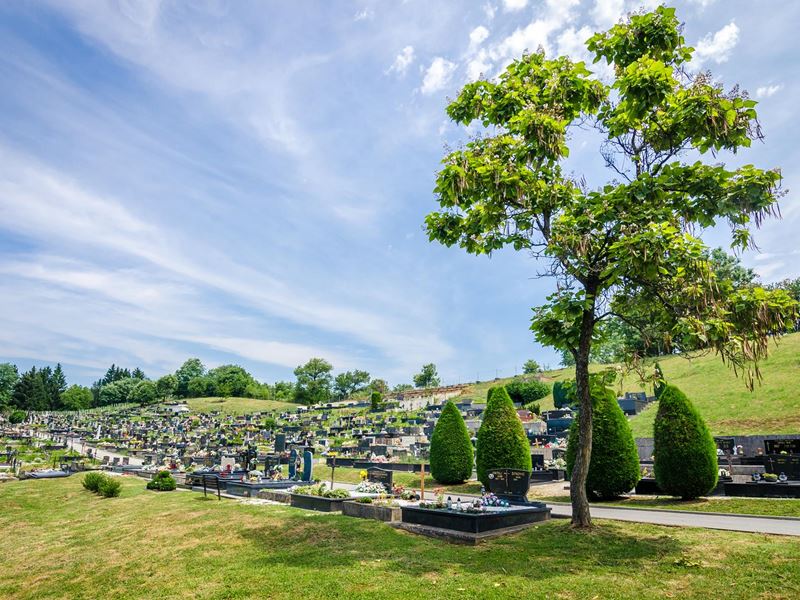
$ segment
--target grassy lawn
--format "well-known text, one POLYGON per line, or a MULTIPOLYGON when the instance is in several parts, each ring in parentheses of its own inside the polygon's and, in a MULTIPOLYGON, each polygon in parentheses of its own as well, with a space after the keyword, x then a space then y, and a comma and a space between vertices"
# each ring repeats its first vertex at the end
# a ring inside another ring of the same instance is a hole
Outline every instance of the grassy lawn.
MULTIPOLYGON (((800 430, 800 403, 797 390, 800 379, 800 333, 782 337, 776 345, 772 345, 770 358, 762 363, 761 368, 764 380, 752 393, 748 391, 742 379, 737 377, 717 356, 710 355, 689 359, 677 356, 663 358, 659 361, 666 378, 684 391, 702 414, 714 435, 730 435, 795 433, 800 430)), ((652 437, 652 427, 657 408, 655 403, 629 421, 635 437, 652 437)), ((506 378, 471 385, 462 396, 485 400, 488 389, 494 385, 505 385, 516 378, 506 378)), ((642 391, 644 387, 634 373, 618 382, 617 392, 642 391)), ((569 368, 544 372, 544 380, 550 382, 574 378, 574 370, 569 368)), ((553 400, 551 395, 539 401, 543 411, 553 408, 553 400)), ((603 369, 602 365, 593 365, 592 370, 603 369)))
POLYGON ((297 404, 278 401, 246 398, 233 398, 204 397, 187 399, 186 403, 192 412, 204 412, 219 411, 230 414, 243 414, 255 412, 280 411, 297 408, 297 404))
MULTIPOLYGON (((759 433, 794 433, 800 430, 800 402, 798 398, 798 383, 800 379, 800 334, 792 334, 781 339, 777 346, 772 345, 770 358, 762 364, 763 382, 751 393, 745 387, 742 379, 736 378, 731 370, 716 356, 706 356, 690 360, 674 357, 660 361, 667 380, 673 382, 683 390, 702 414, 713 433, 725 435, 759 433)), ((652 426, 657 407, 653 405, 630 421, 636 437, 652 437, 652 426)), ((630 377, 623 386, 632 390, 636 388, 630 377)))
MULTIPOLYGON (((615 506, 640 509, 653 509, 741 514, 769 516, 777 516, 800 517, 800 500, 796 499, 726 498, 711 498, 686 501, 670 498, 646 498, 632 497, 612 501, 596 502, 591 504, 598 506, 615 506)), ((569 502, 569 496, 550 496, 536 499, 551 502, 569 502)))
POLYGON ((0 489, 0 598, 268 598, 272 599, 399 598, 570 598, 796 598, 800 593, 800 545, 795 538, 601 521, 591 532, 572 531, 565 520, 558 520, 472 548, 412 535, 378 522, 303 511, 282 506, 252 506, 229 501, 203 500, 200 495, 187 492, 158 493, 145 491, 142 479, 126 478, 121 498, 105 500, 81 489, 79 479, 10 483, 0 489))
MULTIPOLYGON (((425 485, 426 491, 431 491, 437 487, 442 487, 453 493, 474 494, 480 494, 480 483, 476 481, 467 482, 461 485, 443 486, 435 481, 430 475, 426 474, 425 485)), ((360 475, 361 469, 337 467, 335 471, 335 482, 356 484, 361 481, 360 475)), ((420 485, 420 474, 393 472, 393 483, 406 487, 418 489, 420 485)), ((313 477, 321 481, 330 482, 331 468, 323 464, 318 464, 313 467, 313 477)))

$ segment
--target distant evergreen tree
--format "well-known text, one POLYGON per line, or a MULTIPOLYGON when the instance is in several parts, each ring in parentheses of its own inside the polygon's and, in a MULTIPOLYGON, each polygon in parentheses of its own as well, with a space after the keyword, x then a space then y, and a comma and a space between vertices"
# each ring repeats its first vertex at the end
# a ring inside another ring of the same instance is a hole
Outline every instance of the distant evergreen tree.
POLYGON ((50 399, 42 372, 33 367, 30 370, 22 375, 15 386, 12 396, 12 402, 13 406, 26 411, 42 411, 50 409, 50 399))

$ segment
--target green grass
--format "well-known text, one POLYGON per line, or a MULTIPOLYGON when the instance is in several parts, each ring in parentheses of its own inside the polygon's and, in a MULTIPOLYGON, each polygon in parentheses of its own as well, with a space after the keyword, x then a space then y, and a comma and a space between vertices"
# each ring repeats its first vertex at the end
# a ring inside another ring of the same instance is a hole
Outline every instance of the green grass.
MULTIPOLYGON (((688 501, 671 498, 647 498, 631 497, 611 501, 593 502, 592 505, 601 506, 614 506, 641 509, 652 509, 686 511, 772 516, 800 517, 800 500, 796 499, 727 498, 707 498, 688 501)), ((535 498, 546 502, 569 502, 569 496, 552 496, 535 498)))
POLYGON ((0 597, 22 599, 73 598, 187 598, 354 599, 434 597, 438 599, 561 598, 795 598, 800 594, 800 546, 796 538, 602 521, 590 532, 574 531, 560 519, 474 547, 460 546, 399 531, 379 522, 303 511, 282 506, 252 506, 229 501, 206 500, 192 492, 147 493, 142 479, 125 479, 120 499, 104 499, 83 490, 77 477, 67 479, 3 484, 0 491, 0 597))
MULTIPOLYGON (((716 355, 706 355, 691 359, 675 356, 660 358, 659 362, 667 380, 684 391, 703 416, 714 435, 737 435, 795 433, 800 430, 800 332, 782 337, 776 345, 771 345, 770 357, 760 365, 764 380, 751 393, 746 387, 743 379, 737 376, 716 355)), ((657 408, 655 403, 629 421, 635 437, 652 437, 652 427, 657 408)), ((494 381, 471 384, 461 396, 485 400, 488 389, 494 385, 505 385, 516 378, 507 378, 494 381)), ((641 391, 645 388, 636 374, 630 374, 617 383, 617 392, 641 391)), ((574 378, 574 369, 567 368, 544 372, 543 377, 547 383, 574 378)), ((552 394, 538 402, 544 411, 553 408, 552 394)), ((609 365, 592 365, 592 370, 606 369, 609 365)), ((646 391, 651 395, 653 390, 648 386, 646 391)))
MULTIPOLYGON (((436 482, 430 475, 426 474, 425 483, 426 491, 431 491, 439 486, 452 493, 480 494, 481 484, 476 481, 469 481, 463 484, 444 486, 436 482)), ((336 467, 334 482, 358 484, 361 480, 360 475, 361 469, 357 469, 345 467, 336 467)), ((393 483, 409 488, 420 489, 420 475, 412 473, 394 472, 393 477, 393 483)), ((325 465, 318 464, 313 467, 313 477, 321 481, 330 482, 331 468, 325 465)))
POLYGON ((226 398, 210 397, 205 397, 201 398, 192 398, 185 400, 191 411, 197 413, 204 412, 219 411, 229 414, 245 414, 255 412, 280 411, 290 409, 294 409, 299 405, 291 403, 269 400, 230 397, 226 398))
MULTIPOLYGON (((763 382, 752 392, 748 391, 742 379, 737 377, 718 357, 709 355, 690 360, 679 357, 671 357, 660 361, 666 379, 684 391, 702 415, 715 435, 796 433, 800 428, 800 334, 792 334, 781 339, 776 346, 772 346, 770 356, 762 365, 763 382)), ((655 404, 630 421, 636 437, 652 437, 652 427, 657 408, 655 404)), ((623 389, 634 390, 636 386, 632 376, 624 382, 623 389)))

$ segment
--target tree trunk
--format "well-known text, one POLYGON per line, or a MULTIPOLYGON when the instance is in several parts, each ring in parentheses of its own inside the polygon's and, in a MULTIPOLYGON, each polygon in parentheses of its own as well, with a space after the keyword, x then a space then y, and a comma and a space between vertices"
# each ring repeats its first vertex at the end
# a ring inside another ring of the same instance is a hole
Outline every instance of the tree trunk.
POLYGON ((576 390, 580 405, 580 410, 578 419, 579 435, 579 441, 570 482, 570 495, 572 507, 572 526, 577 527, 591 527, 592 523, 586 488, 586 483, 591 456, 592 442, 592 406, 589 382, 589 359, 594 323, 594 308, 590 310, 585 310, 582 318, 580 339, 576 357, 576 390))

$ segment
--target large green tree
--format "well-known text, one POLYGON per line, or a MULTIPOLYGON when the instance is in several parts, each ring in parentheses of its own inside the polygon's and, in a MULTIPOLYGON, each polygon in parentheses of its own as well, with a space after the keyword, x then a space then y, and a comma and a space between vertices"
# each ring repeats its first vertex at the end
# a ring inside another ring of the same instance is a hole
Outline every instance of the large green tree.
POLYGON ((419 388, 438 387, 440 384, 440 379, 437 370, 436 365, 432 363, 424 364, 419 374, 413 375, 413 380, 415 387, 419 388))
POLYGON ((0 409, 10 405, 14 388, 19 378, 19 374, 16 365, 9 363, 2 363, 0 366, 0 409))
POLYGON ((712 350, 747 376, 749 386, 759 374, 758 361, 766 357, 770 335, 782 329, 797 306, 783 290, 771 292, 755 286, 737 290, 716 280, 701 234, 704 229, 725 222, 731 227, 732 247, 750 246, 752 228, 776 213, 781 177, 777 169, 762 170, 751 165, 727 168, 718 153, 742 149, 761 136, 754 102, 738 87, 726 90, 707 73, 691 72, 692 48, 686 45, 673 8, 660 7, 649 13, 637 14, 588 40, 588 50, 613 67, 613 81, 601 82, 581 63, 564 56, 549 60, 542 52, 527 54, 512 63, 496 80, 470 82, 447 108, 448 115, 460 125, 482 125, 486 130, 461 148, 446 154, 434 188, 441 210, 426 216, 428 238, 481 255, 508 246, 534 254, 558 281, 557 290, 534 313, 531 327, 539 342, 569 352, 575 361, 580 442, 571 478, 572 521, 575 526, 592 525, 585 486, 592 446, 592 405, 589 387, 589 357, 607 319, 614 316, 634 326, 645 322, 664 335, 663 343, 676 351, 712 350), (561 163, 568 153, 569 132, 576 127, 595 127, 602 139, 600 153, 611 174, 607 184, 594 188, 562 172, 561 163), (685 161, 711 152, 715 156, 713 164, 685 161))
POLYGON ((204 365, 199 358, 189 358, 174 372, 177 379, 177 388, 175 394, 179 397, 187 397, 190 395, 189 386, 189 382, 193 379, 204 376, 206 370, 204 365))
POLYGON ((61 402, 64 410, 83 410, 91 407, 93 400, 93 396, 90 389, 86 387, 78 385, 72 385, 61 394, 61 402))
POLYGON ((370 374, 362 370, 355 370, 341 373, 335 377, 333 384, 333 390, 334 396, 338 399, 344 399, 356 392, 365 389, 368 385, 370 381, 370 374))
POLYGON ((331 394, 332 374, 333 367, 329 362, 321 358, 312 358, 305 364, 297 367, 294 371, 297 380, 295 388, 295 399, 299 402, 308 405, 329 401, 331 394))

